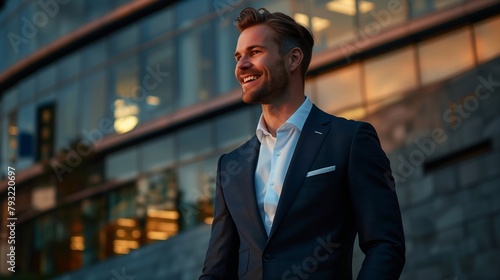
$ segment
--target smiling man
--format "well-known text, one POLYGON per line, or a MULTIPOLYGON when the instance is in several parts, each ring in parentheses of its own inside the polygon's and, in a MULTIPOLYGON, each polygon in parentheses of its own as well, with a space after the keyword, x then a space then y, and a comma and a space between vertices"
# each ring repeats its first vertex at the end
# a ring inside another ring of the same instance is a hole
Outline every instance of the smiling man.
POLYGON ((398 279, 405 263, 405 244, 400 212, 389 161, 381 148, 376 132, 370 124, 335 117, 318 109, 304 94, 304 79, 311 59, 314 40, 309 30, 282 13, 271 13, 264 9, 245 8, 235 22, 240 32, 234 56, 236 60, 235 75, 242 88, 242 101, 261 104, 262 112, 254 137, 237 149, 220 157, 217 170, 215 209, 211 238, 200 280, 220 279, 275 280, 283 279, 298 280, 352 279, 352 252, 356 233, 365 258, 358 279, 398 279))

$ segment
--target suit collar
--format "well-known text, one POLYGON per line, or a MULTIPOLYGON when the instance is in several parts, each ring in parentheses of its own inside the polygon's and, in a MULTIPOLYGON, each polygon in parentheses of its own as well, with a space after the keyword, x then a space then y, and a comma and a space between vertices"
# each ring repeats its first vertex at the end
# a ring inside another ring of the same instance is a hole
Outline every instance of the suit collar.
POLYGON ((247 142, 247 144, 237 149, 238 155, 238 161, 241 165, 242 171, 239 177, 240 194, 243 199, 241 200, 248 212, 248 221, 246 221, 249 230, 254 238, 258 238, 259 242, 263 248, 267 241, 268 237, 262 221, 261 214, 258 208, 257 203, 255 189, 255 173, 260 147, 260 143, 256 136, 255 136, 247 142))

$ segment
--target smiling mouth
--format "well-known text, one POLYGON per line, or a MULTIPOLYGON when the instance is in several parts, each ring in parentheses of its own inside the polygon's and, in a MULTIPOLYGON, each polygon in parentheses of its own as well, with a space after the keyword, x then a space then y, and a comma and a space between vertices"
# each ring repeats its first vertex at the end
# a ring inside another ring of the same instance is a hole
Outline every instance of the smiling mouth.
POLYGON ((257 75, 252 75, 254 76, 249 76, 244 78, 243 81, 245 83, 251 82, 258 79, 261 76, 257 75))

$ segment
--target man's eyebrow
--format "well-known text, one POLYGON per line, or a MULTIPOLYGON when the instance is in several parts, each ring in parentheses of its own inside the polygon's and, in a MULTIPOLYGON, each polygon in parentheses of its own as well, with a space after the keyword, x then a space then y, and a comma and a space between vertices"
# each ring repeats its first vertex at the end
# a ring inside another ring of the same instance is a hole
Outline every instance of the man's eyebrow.
MULTIPOLYGON (((255 48, 257 48, 268 49, 265 46, 261 45, 252 45, 248 47, 247 46, 246 50, 251 50, 255 48)), ((235 57, 240 54, 239 51, 236 51, 234 54, 235 57)))

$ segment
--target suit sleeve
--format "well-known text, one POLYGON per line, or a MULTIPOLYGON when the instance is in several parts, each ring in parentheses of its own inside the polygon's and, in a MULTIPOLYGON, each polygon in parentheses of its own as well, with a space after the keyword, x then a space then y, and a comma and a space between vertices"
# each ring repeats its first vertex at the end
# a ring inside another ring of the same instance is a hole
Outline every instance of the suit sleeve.
POLYGON ((211 236, 205 260, 202 274, 198 280, 222 280, 237 279, 239 240, 237 230, 231 215, 228 210, 225 200, 221 184, 221 168, 223 155, 218 162, 216 183, 214 219, 212 225, 211 236))
POLYGON ((360 122, 357 127, 353 137, 349 160, 348 176, 350 193, 359 239, 360 248, 365 254, 365 258, 358 276, 358 280, 379 279, 399 279, 405 262, 405 251, 404 236, 399 205, 389 161, 381 147, 375 130, 370 124, 360 122))

